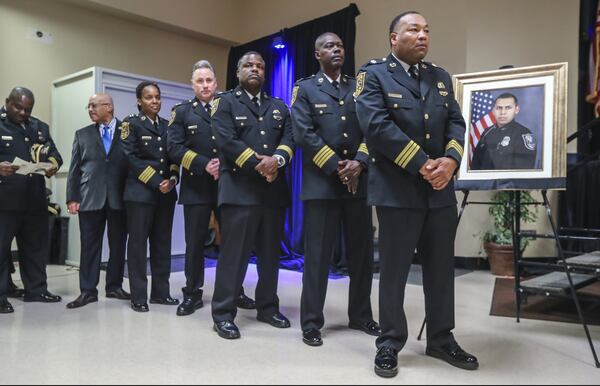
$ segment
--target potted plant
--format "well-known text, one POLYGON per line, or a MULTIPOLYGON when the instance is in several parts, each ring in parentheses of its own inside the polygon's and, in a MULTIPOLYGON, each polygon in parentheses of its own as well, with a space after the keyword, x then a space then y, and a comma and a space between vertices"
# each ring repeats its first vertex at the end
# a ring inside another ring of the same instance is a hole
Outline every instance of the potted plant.
MULTIPOLYGON (((513 246, 512 225, 514 214, 514 210, 512 197, 512 193, 508 191, 501 191, 495 193, 492 200, 495 204, 490 207, 489 212, 493 219, 494 225, 492 230, 483 233, 482 238, 484 249, 487 255, 490 265, 491 273, 500 276, 514 276, 513 246)), ((536 221, 537 215, 529 205, 521 205, 521 223, 532 223, 536 221)), ((534 201, 529 191, 521 191, 521 202, 525 203, 534 201)), ((528 240, 522 237, 521 250, 522 252, 528 244, 528 240)))

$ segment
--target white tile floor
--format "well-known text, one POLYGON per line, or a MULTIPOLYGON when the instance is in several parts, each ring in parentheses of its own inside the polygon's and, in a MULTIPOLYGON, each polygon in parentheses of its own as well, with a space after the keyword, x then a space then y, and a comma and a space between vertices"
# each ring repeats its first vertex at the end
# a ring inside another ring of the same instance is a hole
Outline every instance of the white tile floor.
MULTIPOLYGON (((325 346, 313 349, 302 343, 299 328, 299 303, 302 274, 281 270, 280 294, 282 310, 292 321, 292 330, 277 330, 256 320, 252 311, 240 311, 237 321, 242 333, 242 340, 224 341, 211 330, 210 302, 214 281, 214 268, 208 269, 204 299, 208 306, 189 317, 176 317, 174 307, 153 306, 148 314, 133 313, 126 302, 101 298, 99 303, 74 311, 66 311, 65 304, 78 296, 78 273, 64 267, 48 267, 50 290, 66 298, 60 305, 13 302, 16 314, 0 316, 0 384, 214 384, 478 384, 599 384, 600 370, 594 367, 583 331, 580 325, 526 320, 517 325, 513 319, 489 316, 494 279, 488 272, 475 272, 457 278, 457 327, 455 334, 461 345, 479 357, 482 369, 475 372, 465 372, 423 355, 424 343, 411 339, 400 356, 401 369, 398 377, 387 381, 373 374, 374 338, 346 329, 347 279, 330 281, 329 294, 326 306, 327 327, 323 330, 325 346)), ((408 285, 406 306, 412 337, 416 337, 423 315, 423 297, 421 287, 408 285)), ((185 280, 182 272, 171 275, 172 295, 177 295, 185 280)), ((249 294, 253 294, 256 280, 256 267, 251 266, 245 286, 249 294)), ((592 326, 591 330, 600 351, 600 328, 592 326)), ((378 309, 377 283, 375 280, 373 296, 374 311, 378 309)))

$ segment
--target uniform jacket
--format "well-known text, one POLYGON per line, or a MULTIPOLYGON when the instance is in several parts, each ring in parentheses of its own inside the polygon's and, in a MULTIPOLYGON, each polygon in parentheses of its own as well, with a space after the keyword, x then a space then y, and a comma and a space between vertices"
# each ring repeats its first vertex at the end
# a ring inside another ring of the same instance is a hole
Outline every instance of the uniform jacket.
MULTIPOLYGON (((49 128, 47 124, 33 117, 25 124, 25 129, 9 120, 3 107, 0 111, 0 162, 13 162, 16 157, 28 162, 32 162, 31 148, 34 144, 49 145, 49 150, 46 161, 53 163, 58 169, 62 164, 62 159, 50 135, 49 128)), ((45 176, 36 174, 24 176, 15 174, 9 177, 0 177, 0 211, 23 212, 45 214, 48 208, 46 194, 45 176)))
POLYGON ((260 109, 253 104, 247 94, 240 86, 233 90, 223 94, 213 103, 212 128, 219 148, 221 165, 221 174, 219 182, 219 205, 227 204, 249 206, 260 205, 274 207, 287 207, 290 203, 290 195, 285 176, 285 168, 280 168, 278 177, 273 183, 269 183, 254 168, 260 163, 255 154, 272 156, 276 154, 284 158, 288 166, 293 156, 294 142, 292 136, 292 128, 289 110, 283 101, 263 94, 260 109))
MULTIPOLYGON (((151 121, 142 113, 131 115, 123 120, 121 127, 121 138, 124 151, 128 161, 129 167, 128 175, 125 186, 124 201, 153 204, 157 204, 159 197, 163 194, 159 190, 160 183, 164 180, 173 177, 179 178, 179 166, 169 160, 167 149, 167 137, 168 123, 165 119, 159 118, 158 131, 151 121)), ((178 196, 174 188, 168 195, 171 199, 176 200, 178 196)))
POLYGON ((537 142, 530 130, 514 120, 501 128, 495 125, 491 126, 482 136, 476 147, 473 157, 472 170, 501 170, 524 169, 534 169, 537 155, 537 142))
POLYGON ((337 174, 338 162, 342 160, 357 160, 366 166, 369 155, 356 115, 356 106, 353 94, 355 90, 355 79, 343 75, 337 91, 321 71, 315 75, 297 82, 293 93, 292 116, 294 139, 303 152, 303 173, 301 198, 304 200, 321 199, 366 198, 366 173, 362 174, 357 195, 351 195, 337 174))
POLYGON ((170 158, 173 162, 182 166, 182 177, 180 189, 179 203, 185 205, 209 205, 217 203, 217 194, 218 184, 211 175, 206 172, 205 168, 212 158, 218 158, 218 152, 215 137, 212 133, 210 113, 206 111, 201 102, 197 98, 176 105, 173 110, 168 133, 168 149, 170 158))
POLYGON ((120 138, 121 134, 120 128, 121 122, 117 121, 112 143, 107 156, 100 133, 99 124, 94 124, 81 129, 76 132, 73 144, 72 156, 67 183, 67 203, 72 201, 81 203, 80 211, 94 211, 103 209, 107 203, 110 208, 116 210, 124 210, 123 198, 125 182, 128 172, 128 163, 124 153, 120 138))
POLYGON ((419 171, 429 158, 434 159, 446 156, 454 159, 460 164, 463 155, 465 123, 454 95, 451 79, 447 72, 430 63, 423 62, 419 64, 420 83, 410 77, 399 62, 391 54, 382 60, 374 60, 362 67, 357 78, 357 109, 359 122, 367 140, 367 145, 372 157, 369 172, 368 203, 372 205, 402 208, 440 208, 456 204, 453 181, 443 191, 436 191, 422 178, 419 171))

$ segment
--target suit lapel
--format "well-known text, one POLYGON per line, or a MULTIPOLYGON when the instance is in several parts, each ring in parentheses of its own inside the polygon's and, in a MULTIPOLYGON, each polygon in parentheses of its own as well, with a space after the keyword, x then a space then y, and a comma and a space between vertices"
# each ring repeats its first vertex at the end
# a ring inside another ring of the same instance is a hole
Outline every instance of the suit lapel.
POLYGON ((112 153, 114 148, 115 148, 118 141, 120 141, 121 133, 120 127, 121 123, 119 120, 116 120, 116 124, 115 129, 113 135, 111 146, 109 150, 108 157, 112 153))
POLYGON ((387 63, 388 63, 388 70, 391 74, 393 79, 400 84, 405 87, 409 89, 416 97, 420 97, 420 91, 418 82, 411 78, 406 72, 400 63, 395 59, 393 55, 389 55, 387 63))
POLYGON ((340 91, 335 89, 331 83, 325 76, 323 72, 322 71, 317 74, 316 78, 315 78, 318 86, 321 91, 329 95, 336 100, 339 100, 340 96, 340 91))
POLYGON ((260 117, 264 116, 269 109, 270 109, 272 102, 270 97, 265 94, 262 95, 259 113, 259 117, 260 117))
POLYGON ((200 101, 195 101, 196 105, 194 106, 193 107, 193 113, 200 117, 208 123, 210 123, 211 119, 209 114, 204 107, 200 101))
POLYGON ((355 88, 351 87, 347 79, 345 79, 342 75, 342 80, 340 86, 340 100, 344 100, 349 93, 355 91, 355 88))
POLYGON ((242 102, 243 103, 250 109, 253 114, 257 117, 259 116, 259 111, 255 104, 253 103, 252 102, 246 92, 240 87, 238 91, 242 94, 239 97, 242 102))
POLYGON ((426 97, 433 84, 434 80, 431 73, 428 65, 421 63, 420 68, 420 92, 422 97, 426 97))

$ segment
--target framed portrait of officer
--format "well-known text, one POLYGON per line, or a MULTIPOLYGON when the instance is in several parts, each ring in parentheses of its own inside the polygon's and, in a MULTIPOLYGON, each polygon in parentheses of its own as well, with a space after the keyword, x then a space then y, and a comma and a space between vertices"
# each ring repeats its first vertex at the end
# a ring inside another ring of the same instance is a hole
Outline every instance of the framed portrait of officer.
POLYGON ((457 75, 453 78, 455 94, 467 126, 464 156, 458 172, 456 190, 564 189, 566 185, 566 160, 567 134, 566 121, 567 95, 567 63, 552 64, 457 75))

